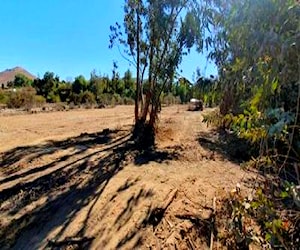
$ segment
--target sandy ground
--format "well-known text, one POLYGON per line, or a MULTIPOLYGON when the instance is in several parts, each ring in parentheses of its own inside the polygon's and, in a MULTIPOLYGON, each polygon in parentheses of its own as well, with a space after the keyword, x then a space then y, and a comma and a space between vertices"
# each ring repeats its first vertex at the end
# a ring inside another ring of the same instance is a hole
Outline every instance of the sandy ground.
POLYGON ((82 109, 64 112, 39 113, 37 114, 25 114, 9 116, 0 116, 0 152, 20 146, 28 145, 32 145, 49 140, 56 140, 78 135, 83 132, 90 133, 100 131, 105 128, 113 129, 125 125, 133 123, 133 117, 132 115, 134 107, 132 106, 120 106, 116 108, 98 109, 82 109))
POLYGON ((207 249, 210 240, 204 235, 209 233, 209 229, 204 224, 200 226, 194 221, 185 218, 187 213, 197 215, 204 220, 209 219, 213 198, 233 189, 238 182, 246 189, 253 175, 242 170, 237 163, 231 161, 217 148, 213 149, 202 142, 206 140, 214 141, 218 135, 202 122, 202 112, 188 112, 185 106, 175 106, 164 108, 160 116, 156 150, 149 152, 138 152, 133 149, 130 139, 130 130, 133 123, 133 106, 120 106, 109 109, 72 111, 0 117, 0 249, 207 249))

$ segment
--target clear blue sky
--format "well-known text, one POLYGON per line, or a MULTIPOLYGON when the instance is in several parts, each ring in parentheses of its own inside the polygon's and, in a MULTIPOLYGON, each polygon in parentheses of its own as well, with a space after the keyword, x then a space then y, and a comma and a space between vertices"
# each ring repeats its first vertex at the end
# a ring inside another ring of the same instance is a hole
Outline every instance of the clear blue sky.
MULTIPOLYGON (((111 75, 111 71, 114 60, 118 62, 120 74, 122 74, 129 68, 129 64, 120 56, 117 49, 112 50, 108 49, 110 31, 109 26, 117 21, 121 22, 123 18, 123 0, 0 0, 0 71, 17 66, 21 66, 33 74, 41 76, 47 71, 51 71, 55 73, 63 79, 73 78, 81 74, 89 79, 90 73, 94 68, 98 72, 111 75)), ((182 75, 192 80, 192 76, 198 66, 207 77, 211 74, 216 74, 216 68, 213 64, 207 63, 205 57, 193 52, 189 56, 185 57, 180 69, 182 69, 182 75)))

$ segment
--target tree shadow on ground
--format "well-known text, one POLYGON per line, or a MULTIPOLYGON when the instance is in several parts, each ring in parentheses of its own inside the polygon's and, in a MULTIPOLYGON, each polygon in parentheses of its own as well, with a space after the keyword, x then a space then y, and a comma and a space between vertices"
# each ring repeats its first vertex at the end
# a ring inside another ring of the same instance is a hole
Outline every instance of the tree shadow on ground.
POLYGON ((136 154, 134 162, 136 166, 141 166, 150 162, 154 162, 161 163, 167 161, 176 160, 179 158, 179 154, 177 151, 168 149, 162 150, 150 149, 152 150, 145 150, 136 154))
MULTIPOLYGON (((124 166, 129 155, 133 157, 135 164, 140 166, 151 161, 161 162, 173 159, 176 154, 160 151, 158 152, 154 149, 149 152, 137 150, 132 142, 131 131, 127 130, 113 130, 106 129, 100 132, 90 134, 84 133, 79 136, 58 141, 50 141, 44 144, 16 148, 1 154, 1 172, 3 177, 0 181, 0 215, 8 222, 0 221, 0 245, 5 249, 16 248, 34 249, 41 247, 42 243, 53 230, 60 228, 55 238, 59 239, 72 222, 74 218, 83 208, 90 206, 85 219, 86 224, 94 205, 99 200, 108 183, 124 166), (46 164, 36 165, 36 160, 45 156, 49 157, 46 164), (54 157, 58 151, 65 154, 54 157), (24 163, 21 167, 17 167, 20 162, 24 163)), ((49 241, 49 248, 58 249, 69 244, 74 244, 79 247, 86 248, 94 240, 85 236, 85 227, 83 227, 77 237, 60 242, 49 241)), ((124 222, 129 219, 134 205, 139 199, 151 197, 151 192, 141 189, 138 195, 129 200, 124 212, 120 217, 124 222)), ((124 187, 120 187, 119 193, 131 185, 127 183, 124 187)))
POLYGON ((94 133, 82 133, 81 135, 58 141, 51 140, 44 143, 31 146, 27 146, 17 147, 1 154, 0 153, 1 161, 1 172, 6 175, 10 175, 20 170, 20 168, 16 167, 13 168, 14 164, 22 160, 26 160, 28 162, 40 157, 52 154, 58 150, 64 150, 72 148, 79 149, 80 151, 84 151, 95 145, 110 143, 113 135, 119 132, 118 130, 114 130, 104 129, 103 131, 94 133))
POLYGON ((247 141, 237 137, 235 134, 219 129, 217 129, 210 131, 200 132, 197 139, 200 145, 201 146, 213 152, 220 154, 225 159, 229 160, 233 162, 240 163, 250 160, 252 153, 250 144, 247 141))

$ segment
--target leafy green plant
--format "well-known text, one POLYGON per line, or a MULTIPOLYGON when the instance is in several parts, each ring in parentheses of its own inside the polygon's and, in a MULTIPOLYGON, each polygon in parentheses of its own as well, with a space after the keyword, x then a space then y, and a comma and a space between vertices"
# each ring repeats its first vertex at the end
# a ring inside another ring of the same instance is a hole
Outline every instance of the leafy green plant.
MULTIPOLYGON (((300 6, 298 1, 292 0, 283 1, 279 0, 245 0, 239 1, 211 0, 208 5, 209 21, 214 30, 206 41, 212 49, 209 57, 217 63, 219 70, 219 79, 222 96, 219 111, 205 117, 204 121, 230 131, 239 137, 251 142, 258 156, 252 158, 250 164, 258 168, 266 180, 263 188, 257 188, 253 200, 237 200, 232 206, 233 218, 241 223, 245 222, 243 218, 248 217, 256 220, 259 224, 264 241, 272 248, 299 249, 299 230, 299 214, 296 209, 288 203, 290 193, 283 188, 286 181, 295 185, 300 183, 300 123, 299 115, 300 105, 300 48, 298 43, 300 28, 300 6), (298 215, 292 218, 282 215, 288 211, 298 215), (280 195, 274 195, 275 189, 280 195)), ((245 240, 248 236, 239 230, 240 238, 245 240)))
POLYGON ((9 98, 7 92, 4 91, 0 89, 0 103, 5 104, 6 104, 9 98))
POLYGON ((83 104, 95 104, 96 102, 95 97, 93 93, 89 91, 85 91, 79 94, 80 103, 81 102, 83 104))
POLYGON ((277 200, 275 204, 271 196, 275 194, 266 192, 264 185, 256 189, 255 193, 251 193, 246 197, 242 196, 240 188, 232 191, 230 197, 223 200, 224 210, 229 217, 227 221, 227 235, 222 235, 221 240, 223 243, 231 248, 241 247, 242 246, 248 248, 251 243, 256 244, 267 249, 281 248, 288 249, 297 249, 297 245, 299 248, 299 242, 291 240, 294 236, 299 239, 297 235, 297 228, 295 231, 295 222, 283 213, 278 212, 278 208, 279 200, 291 200, 290 191, 286 188, 280 189, 277 188, 275 193, 277 200))

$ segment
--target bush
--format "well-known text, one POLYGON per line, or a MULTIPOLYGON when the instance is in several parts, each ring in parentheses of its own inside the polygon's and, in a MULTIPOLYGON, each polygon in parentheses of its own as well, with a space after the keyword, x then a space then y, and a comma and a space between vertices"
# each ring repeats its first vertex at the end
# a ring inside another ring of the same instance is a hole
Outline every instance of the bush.
POLYGON ((35 95, 34 98, 34 105, 39 107, 46 103, 46 100, 43 96, 39 95, 35 95))
POLYGON ((61 101, 60 97, 59 95, 54 93, 55 92, 50 92, 48 96, 47 97, 47 101, 51 103, 57 103, 61 101))
POLYGON ((114 94, 113 97, 114 101, 114 105, 112 106, 119 105, 120 105, 124 103, 122 97, 118 94, 114 94))
POLYGON ((171 105, 177 104, 180 103, 180 98, 175 97, 172 93, 169 93, 169 94, 163 97, 162 103, 168 106, 171 105))
POLYGON ((85 91, 79 94, 80 103, 85 104, 90 104, 88 105, 94 104, 96 103, 95 96, 91 91, 85 91))
POLYGON ((2 104, 6 104, 9 98, 7 93, 5 91, 1 90, 0 91, 0 103, 2 104))
POLYGON ((128 105, 134 105, 135 103, 135 102, 132 98, 126 97, 124 97, 123 100, 123 104, 128 105))
POLYGON ((10 108, 25 108, 29 109, 33 107, 36 104, 35 101, 36 92, 34 88, 30 87, 26 87, 19 90, 17 90, 14 92, 10 92, 9 97, 7 102, 7 106, 10 108))
POLYGON ((101 94, 99 97, 99 103, 100 103, 106 106, 112 105, 114 106, 116 101, 112 94, 104 93, 106 94, 101 94))
POLYGON ((80 104, 81 103, 80 96, 79 94, 72 93, 70 97, 70 102, 74 104, 75 106, 80 104))
MULTIPOLYGON (((10 108, 24 108, 29 109, 33 107, 39 107, 43 105, 46 101, 46 99, 42 96, 36 95, 36 92, 34 88, 30 87, 26 87, 21 89, 14 91, 16 92, 11 92, 6 95, 5 96, 5 101, 9 109, 10 108)), ((0 94, 0 101, 1 99, 1 92, 0 94)))

